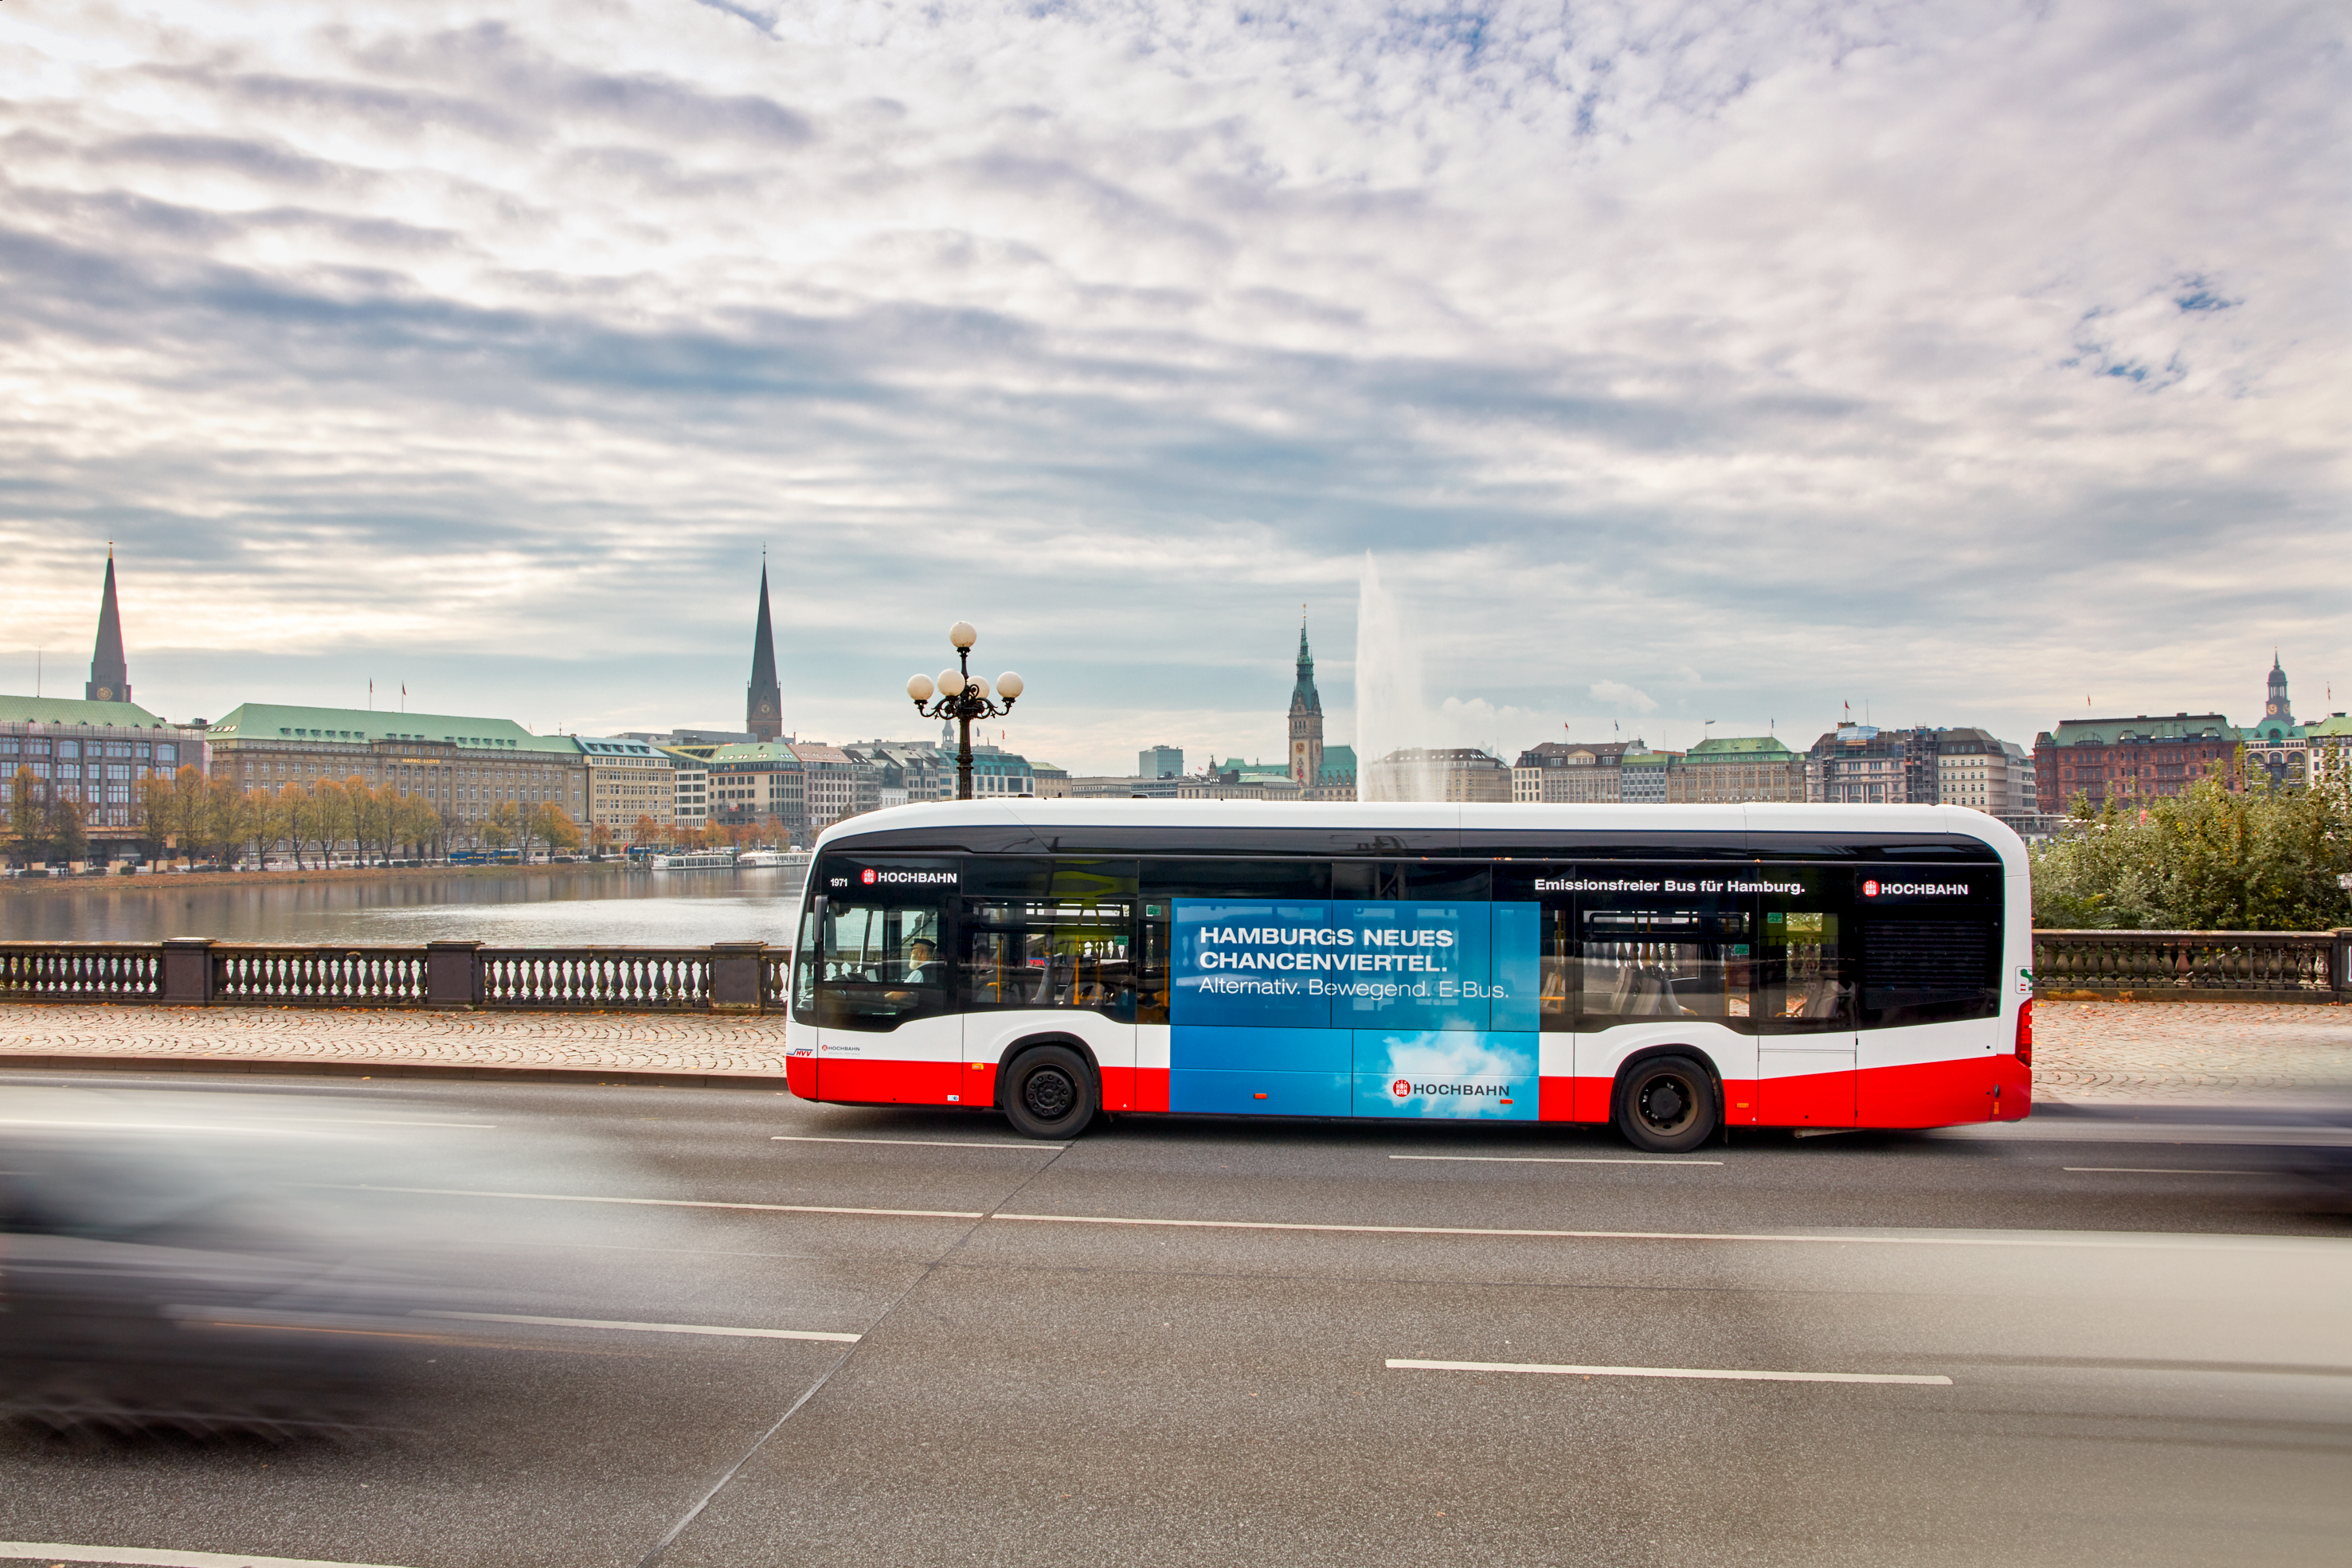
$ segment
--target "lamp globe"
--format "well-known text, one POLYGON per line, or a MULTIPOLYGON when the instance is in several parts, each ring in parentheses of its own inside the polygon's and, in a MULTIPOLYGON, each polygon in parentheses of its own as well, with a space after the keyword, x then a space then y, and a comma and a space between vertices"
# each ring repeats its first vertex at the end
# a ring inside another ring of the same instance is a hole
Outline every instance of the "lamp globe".
POLYGON ((1025 688, 1023 679, 1016 672, 1006 671, 997 679, 996 691, 1008 702, 1017 699, 1025 688))
POLYGON ((973 646, 977 638, 976 631, 970 623, 959 621, 950 630, 949 633, 951 644, 959 650, 968 650, 973 646))
POLYGON ((912 701, 919 705, 928 702, 934 695, 935 688, 931 678, 926 674, 917 674, 908 680, 906 687, 907 693, 912 701))

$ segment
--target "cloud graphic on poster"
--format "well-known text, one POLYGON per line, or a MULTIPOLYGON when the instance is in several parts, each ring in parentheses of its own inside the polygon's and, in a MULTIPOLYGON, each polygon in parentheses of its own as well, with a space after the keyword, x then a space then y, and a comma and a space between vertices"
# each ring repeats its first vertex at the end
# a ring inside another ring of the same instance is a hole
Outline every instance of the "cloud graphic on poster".
POLYGON ((1605 679, 1589 685, 1589 693, 1594 699, 1617 707, 1645 715, 1655 712, 1658 706, 1656 701, 1642 691, 1623 683, 1605 679))
MULTIPOLYGON (((1493 1036, 1466 1031, 1428 1031, 1388 1039, 1387 1077, 1415 1082, 1533 1080, 1536 1066, 1530 1052, 1495 1048, 1493 1036)), ((1506 1109, 1497 1098, 1488 1096, 1430 1097, 1425 1114, 1468 1119, 1503 1115, 1506 1109)))

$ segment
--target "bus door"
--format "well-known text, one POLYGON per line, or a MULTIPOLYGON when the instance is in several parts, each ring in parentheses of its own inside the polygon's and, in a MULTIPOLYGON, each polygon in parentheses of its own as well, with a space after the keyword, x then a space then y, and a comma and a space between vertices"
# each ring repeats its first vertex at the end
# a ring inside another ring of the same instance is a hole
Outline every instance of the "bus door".
POLYGON ((1887 1127, 1947 1125, 1998 1116, 2002 1060, 2014 1049, 2014 1029, 2003 1020, 2001 978, 2003 868, 1999 862, 1935 863, 1882 864, 1853 872, 1859 933, 1858 1110, 1864 1125, 1887 1127))
POLYGON ((1134 862, 975 857, 968 861, 961 906, 958 966, 961 1008, 962 1103, 993 1105, 995 1074, 1008 1050, 1028 1038, 1055 1034, 1080 1041, 1097 1064, 1106 1111, 1136 1110, 1134 1080, 1138 978, 1136 957, 1136 870, 1134 862))
POLYGON ((1717 867, 1633 865, 1578 868, 1566 879, 1574 890, 1575 961, 1560 977, 1561 1005, 1575 1017, 1573 1119, 1607 1121, 1614 1081, 1621 1067, 1637 1052, 1672 1047, 1696 1050, 1710 1061, 1726 1084, 1725 1120, 1735 1124, 1752 1121, 1755 1040, 1751 1032, 1752 903, 1734 876, 1717 867))
POLYGON ((946 927, 961 872, 957 859, 860 858, 829 855, 816 872, 818 900, 813 900, 795 970, 795 1013, 815 1024, 818 1099, 863 1103, 951 1103, 959 1100, 962 1033, 951 1002, 946 927))
POLYGON ((1791 867, 1768 864, 1759 867, 1754 1006, 1757 1040, 1759 1123, 1763 1125, 1842 1127, 1856 1125, 1857 1021, 1850 868, 1791 867))

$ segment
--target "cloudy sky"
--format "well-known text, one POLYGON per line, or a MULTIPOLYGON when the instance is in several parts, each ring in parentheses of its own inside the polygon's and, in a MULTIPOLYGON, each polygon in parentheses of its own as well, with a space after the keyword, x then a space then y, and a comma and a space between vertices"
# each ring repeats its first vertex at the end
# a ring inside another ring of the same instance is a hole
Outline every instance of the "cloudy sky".
POLYGON ((169 716, 215 716, 242 701, 394 702, 592 732, 740 720, 756 573, 769 552, 790 722, 815 738, 919 733, 898 692, 961 615, 982 628, 981 666, 1026 676, 1011 744, 1077 770, 1126 770, 1141 744, 1276 756, 1303 602, 1337 740, 1352 737, 1360 578, 1372 560, 1427 693, 1429 739, 1511 748, 1546 738, 1777 732, 1801 745, 1839 717, 1986 726, 2020 741, 2067 715, 2216 708, 2248 722, 2276 644, 2305 710, 2352 706, 2346 30, 2336 5, 1760 3, 1433 6, 591 0, 344 5, 323 0, 13 0, 0 10, 0 688, 80 693, 107 540, 117 543, 137 695, 169 716))

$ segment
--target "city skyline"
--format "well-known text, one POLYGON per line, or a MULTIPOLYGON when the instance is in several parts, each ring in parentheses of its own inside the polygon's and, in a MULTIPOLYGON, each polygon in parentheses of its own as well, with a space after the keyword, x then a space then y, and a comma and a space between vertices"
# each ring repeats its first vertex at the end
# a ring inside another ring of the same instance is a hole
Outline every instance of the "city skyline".
POLYGON ((746 565, 771 548, 784 727, 811 735, 911 734, 898 693, 960 617, 981 627, 980 664, 1030 679, 1007 743, 1074 769, 1118 768, 1139 744, 1283 755, 1289 619, 1311 601, 1334 743, 1353 741, 1354 581, 1370 550, 1420 628, 1436 747, 1645 734, 1654 745, 1825 724, 1849 702, 1883 724, 1969 723, 2021 739, 2069 715, 2258 707, 2242 679, 2281 644, 2307 706, 2352 678, 2352 614, 2333 584, 2344 535, 2346 198, 2331 170, 2347 84, 2325 7, 1727 8, 1706 16, 1502 8, 1475 26, 1303 7, 1276 16, 1011 8, 787 16, 755 7, 507 7, 494 28, 289 0, 235 11, 6 12, 0 87, 16 195, 0 255, 15 328, 0 368, 40 395, 0 430, 13 604, 0 638, 0 686, 79 689, 94 562, 121 540, 123 617, 143 704, 184 718, 233 701, 362 702, 368 680, 447 709, 488 685, 534 727, 593 733, 740 719, 746 565))

